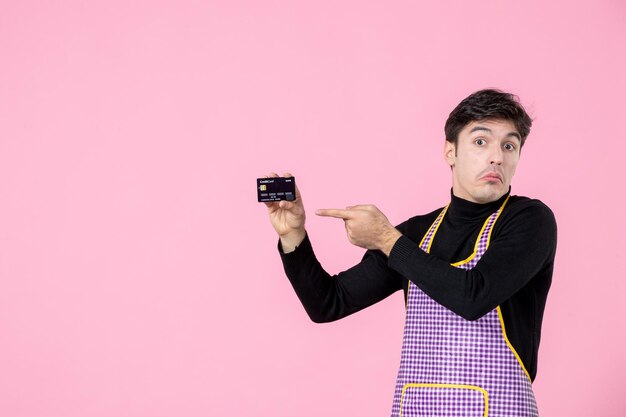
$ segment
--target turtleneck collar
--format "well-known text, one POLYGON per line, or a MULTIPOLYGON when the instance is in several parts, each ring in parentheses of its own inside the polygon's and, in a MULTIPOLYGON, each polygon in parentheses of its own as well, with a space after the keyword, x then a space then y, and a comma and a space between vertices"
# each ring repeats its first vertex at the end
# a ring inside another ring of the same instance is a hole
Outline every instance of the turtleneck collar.
POLYGON ((452 218, 465 221, 483 219, 494 212, 503 204, 505 200, 510 194, 511 189, 510 186, 508 192, 499 199, 495 201, 483 204, 472 202, 455 196, 451 189, 451 202, 448 208, 446 217, 450 216, 452 218))

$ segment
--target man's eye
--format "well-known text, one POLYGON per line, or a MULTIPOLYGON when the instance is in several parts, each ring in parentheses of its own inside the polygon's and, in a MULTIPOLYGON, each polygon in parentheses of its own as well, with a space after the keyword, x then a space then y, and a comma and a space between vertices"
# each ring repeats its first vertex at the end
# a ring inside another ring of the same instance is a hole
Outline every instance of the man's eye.
POLYGON ((514 150, 516 149, 514 144, 510 143, 508 143, 504 145, 504 148, 507 150, 514 150))
POLYGON ((476 139, 475 142, 478 145, 483 145, 487 142, 483 139, 479 138, 480 139, 476 139))

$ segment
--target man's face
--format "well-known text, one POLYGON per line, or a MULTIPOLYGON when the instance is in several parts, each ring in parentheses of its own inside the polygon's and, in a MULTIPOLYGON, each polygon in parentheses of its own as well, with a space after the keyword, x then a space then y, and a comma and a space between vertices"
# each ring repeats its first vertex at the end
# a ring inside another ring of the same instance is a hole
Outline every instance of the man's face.
POLYGON ((520 154, 520 136, 511 120, 489 119, 481 121, 474 121, 465 126, 458 135, 458 140, 456 145, 446 141, 445 154, 445 159, 452 168, 453 184, 453 192, 455 196, 477 203, 486 203, 495 201, 507 193, 518 163, 520 154))

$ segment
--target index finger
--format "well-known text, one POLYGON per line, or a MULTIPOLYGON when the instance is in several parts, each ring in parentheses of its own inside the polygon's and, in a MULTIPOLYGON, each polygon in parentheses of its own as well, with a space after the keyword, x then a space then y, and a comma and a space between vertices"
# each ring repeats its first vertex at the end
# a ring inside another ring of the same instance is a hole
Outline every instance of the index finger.
POLYGON ((336 209, 318 209, 315 213, 319 216, 339 218, 346 220, 352 218, 352 214, 350 210, 336 209))

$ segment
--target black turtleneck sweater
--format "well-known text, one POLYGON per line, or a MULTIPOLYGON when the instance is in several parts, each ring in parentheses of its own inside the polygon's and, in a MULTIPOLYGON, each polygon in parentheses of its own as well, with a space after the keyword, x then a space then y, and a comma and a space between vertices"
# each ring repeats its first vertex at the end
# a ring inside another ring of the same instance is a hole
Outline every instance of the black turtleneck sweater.
POLYGON ((512 195, 494 226, 489 248, 474 268, 468 271, 450 265, 471 255, 481 228, 486 219, 501 206, 508 194, 497 201, 486 204, 476 204, 452 195, 450 205, 431 246, 429 255, 419 248, 419 242, 442 209, 438 209, 428 214, 413 217, 396 227, 402 234, 387 257, 380 251, 368 250, 359 264, 334 276, 329 275, 317 261, 308 237, 292 252, 285 255, 278 244, 286 274, 311 319, 316 322, 327 322, 337 320, 380 301, 401 288, 406 294, 409 279, 436 301, 467 320, 476 320, 500 305, 509 341, 517 352, 533 380, 537 369, 537 357, 543 313, 552 275, 556 244, 556 222, 550 209, 540 201, 512 195))

